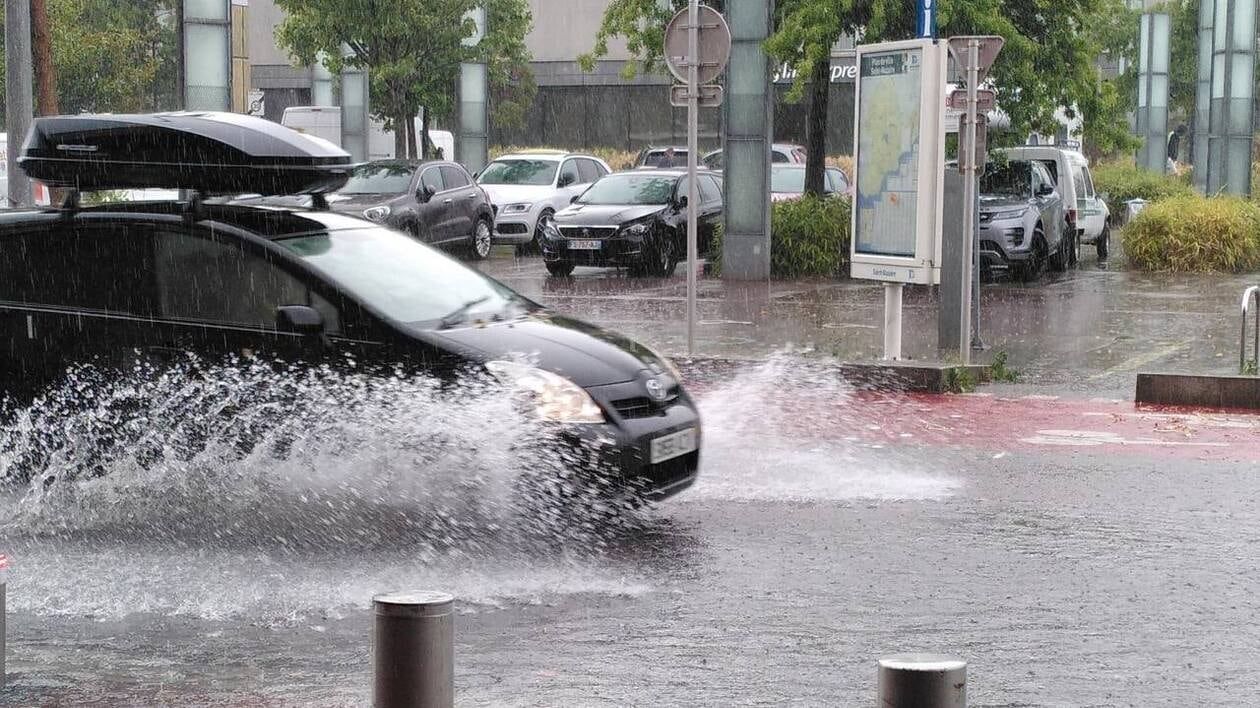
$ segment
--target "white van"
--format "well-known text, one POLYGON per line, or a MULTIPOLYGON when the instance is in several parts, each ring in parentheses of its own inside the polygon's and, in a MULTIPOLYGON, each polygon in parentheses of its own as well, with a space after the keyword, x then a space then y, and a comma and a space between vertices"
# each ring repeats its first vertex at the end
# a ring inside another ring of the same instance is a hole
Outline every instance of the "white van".
MULTIPOLYGON (((281 124, 298 132, 311 134, 329 141, 341 147, 341 108, 334 106, 295 106, 284 109, 281 124)), ((373 120, 370 124, 368 160, 394 159, 394 135, 392 131, 387 131, 382 122, 373 120)), ((429 130, 429 140, 440 152, 440 159, 454 160, 454 136, 450 131, 429 130)), ((414 118, 417 132, 421 130, 421 118, 414 118)))
POLYGON ((1056 146, 1022 146, 1007 149, 1002 152, 1012 159, 1034 160, 1045 164, 1055 178, 1058 190, 1065 204, 1068 223, 1072 228, 1076 241, 1071 251, 1072 257, 1070 265, 1075 265, 1079 260, 1079 248, 1081 244, 1093 244, 1100 262, 1108 257, 1110 236, 1109 227, 1109 210, 1105 199, 1096 193, 1087 158, 1078 151, 1056 146))

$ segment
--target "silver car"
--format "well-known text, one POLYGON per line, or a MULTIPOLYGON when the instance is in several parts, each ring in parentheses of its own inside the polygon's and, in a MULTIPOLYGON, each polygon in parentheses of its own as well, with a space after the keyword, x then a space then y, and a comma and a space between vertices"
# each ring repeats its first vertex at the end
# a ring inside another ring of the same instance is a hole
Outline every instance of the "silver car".
POLYGON ((980 182, 979 238, 981 263, 988 270, 1004 270, 1026 281, 1036 280, 1048 266, 1056 270, 1064 270, 1068 265, 1073 240, 1065 237, 1065 207, 1054 180, 1044 165, 1034 160, 1007 160, 999 159, 990 161, 980 182))

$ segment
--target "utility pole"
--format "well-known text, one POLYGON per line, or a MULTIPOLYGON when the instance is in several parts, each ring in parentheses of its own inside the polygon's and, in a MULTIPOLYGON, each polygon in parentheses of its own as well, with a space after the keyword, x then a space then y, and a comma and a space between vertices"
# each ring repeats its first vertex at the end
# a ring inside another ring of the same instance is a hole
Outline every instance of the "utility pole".
POLYGON ((31 31, 29 0, 5 0, 6 106, 6 127, 8 138, 7 162, 8 196, 10 204, 15 207, 29 205, 33 202, 30 181, 17 167, 17 160, 31 123, 33 113, 31 31))

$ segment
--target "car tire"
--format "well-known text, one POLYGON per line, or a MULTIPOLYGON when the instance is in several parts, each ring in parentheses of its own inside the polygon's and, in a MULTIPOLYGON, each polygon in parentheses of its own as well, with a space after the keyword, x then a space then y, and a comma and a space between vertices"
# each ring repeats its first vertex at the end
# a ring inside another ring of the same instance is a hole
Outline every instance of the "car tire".
POLYGON ((1071 256, 1072 245, 1070 236, 1064 233, 1060 238, 1059 243, 1054 253, 1048 260, 1049 269, 1055 272, 1063 272, 1069 267, 1071 256))
POLYGON ((1103 261, 1107 260, 1109 253, 1110 229, 1109 224, 1105 224, 1103 230, 1097 238, 1095 245, 1097 257, 1098 261, 1103 261))
POLYGON ((549 274, 554 277, 566 277, 571 275, 575 267, 574 263, 570 261, 555 261, 546 263, 546 268, 549 274))
POLYGON ((1069 264, 1069 268, 1079 268, 1081 257, 1081 237, 1079 233, 1074 233, 1071 245, 1069 264))
POLYGON ((473 232, 471 237, 470 250, 473 260, 484 260, 489 256, 493 246, 493 230, 488 219, 483 217, 478 219, 474 226, 473 232))
POLYGON ((1039 227, 1034 233, 1032 251, 1027 261, 1020 268, 1020 279, 1025 282, 1032 282, 1037 280, 1044 271, 1046 266, 1048 249, 1045 242, 1044 234, 1039 227))
POLYGON ((519 245, 516 250, 517 255, 529 255, 542 253, 545 235, 545 224, 554 218, 554 211, 547 209, 540 214, 536 224, 533 236, 530 242, 519 245))

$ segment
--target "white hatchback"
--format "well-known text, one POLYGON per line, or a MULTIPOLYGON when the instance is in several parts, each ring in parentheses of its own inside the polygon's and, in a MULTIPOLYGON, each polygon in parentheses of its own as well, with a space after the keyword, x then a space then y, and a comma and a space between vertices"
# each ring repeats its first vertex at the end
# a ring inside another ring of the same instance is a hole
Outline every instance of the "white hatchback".
POLYGON ((612 171, 606 163, 593 156, 560 152, 525 152, 501 156, 490 163, 477 177, 477 181, 489 197, 496 213, 493 239, 495 243, 521 245, 541 242, 543 230, 556 212, 568 206, 573 198, 583 192, 593 183, 612 171))

